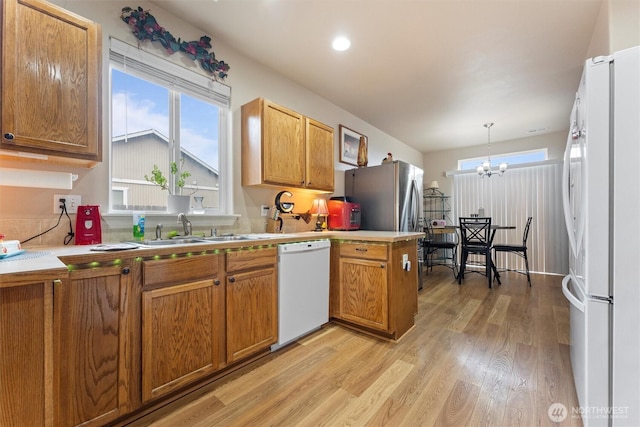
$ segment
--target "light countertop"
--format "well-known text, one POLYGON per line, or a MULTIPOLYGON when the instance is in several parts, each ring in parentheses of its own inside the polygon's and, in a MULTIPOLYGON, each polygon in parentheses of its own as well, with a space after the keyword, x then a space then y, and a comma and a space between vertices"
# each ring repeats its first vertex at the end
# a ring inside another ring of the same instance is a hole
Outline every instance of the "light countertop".
MULTIPOLYGON (((122 256, 149 254, 154 252, 173 252, 176 248, 195 247, 206 245, 212 247, 237 248, 249 246, 290 243, 308 240, 331 239, 366 241, 391 243, 401 241, 418 239, 424 237, 424 233, 417 232, 372 231, 359 230, 357 231, 333 231, 274 234, 263 233, 243 235, 254 239, 194 243, 182 245, 154 246, 141 246, 134 249, 118 251, 122 256)), ((114 251, 96 251, 100 245, 70 245, 57 247, 31 247, 26 249, 24 253, 11 257, 0 259, 0 286, 2 286, 2 275, 25 273, 49 270, 66 271, 66 265, 61 259, 76 256, 90 256, 97 259, 113 258, 114 251)))

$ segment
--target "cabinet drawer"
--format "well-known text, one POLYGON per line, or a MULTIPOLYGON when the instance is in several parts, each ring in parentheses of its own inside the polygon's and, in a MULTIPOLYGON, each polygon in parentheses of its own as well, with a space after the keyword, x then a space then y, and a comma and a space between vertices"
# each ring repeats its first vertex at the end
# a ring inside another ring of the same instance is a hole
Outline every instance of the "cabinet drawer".
POLYGON ((205 278, 212 278, 218 275, 219 271, 219 255, 212 254, 210 255, 204 255, 174 259, 151 260, 143 262, 143 282, 144 286, 168 284, 179 282, 185 282, 205 278))
POLYGON ((227 273, 276 264, 277 260, 277 251, 275 247, 273 248, 269 248, 257 250, 246 250, 234 251, 226 253, 226 269, 227 273))
POLYGON ((387 252, 387 244, 354 243, 342 243, 340 247, 340 256, 345 257, 353 257, 366 259, 383 260, 387 260, 388 257, 387 252))

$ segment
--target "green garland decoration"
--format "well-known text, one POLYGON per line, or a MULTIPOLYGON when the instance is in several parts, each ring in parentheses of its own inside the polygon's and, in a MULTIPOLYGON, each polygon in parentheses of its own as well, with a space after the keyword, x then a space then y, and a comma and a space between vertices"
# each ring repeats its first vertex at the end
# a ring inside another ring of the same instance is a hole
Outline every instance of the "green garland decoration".
POLYGON ((140 41, 149 40, 159 42, 168 52, 172 54, 179 51, 183 52, 193 60, 198 62, 203 69, 218 79, 224 80, 228 75, 230 67, 227 63, 221 60, 217 60, 213 51, 207 51, 212 48, 211 42, 211 38, 207 36, 203 36, 197 41, 181 41, 180 37, 176 40, 173 35, 158 24, 154 16, 140 7, 133 9, 129 7, 124 7, 120 16, 123 21, 129 25, 136 38, 140 41))

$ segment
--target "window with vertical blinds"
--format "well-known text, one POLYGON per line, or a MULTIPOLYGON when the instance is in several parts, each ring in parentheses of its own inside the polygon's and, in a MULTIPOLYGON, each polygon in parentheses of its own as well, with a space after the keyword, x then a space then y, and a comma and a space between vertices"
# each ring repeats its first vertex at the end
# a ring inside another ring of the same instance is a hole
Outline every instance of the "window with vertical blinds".
MULTIPOLYGON (((547 162, 546 164, 509 169, 502 177, 481 178, 475 173, 454 175, 453 212, 456 224, 460 222, 457 218, 468 216, 482 208, 487 216, 491 216, 493 224, 517 226, 515 230, 500 230, 496 232, 494 243, 504 242, 517 243, 522 241, 523 229, 529 216, 533 216, 528 243, 528 254, 531 271, 558 274, 566 274, 568 270, 568 242, 563 215, 561 183, 562 167, 561 163, 547 162)), ((524 265, 521 259, 512 255, 500 254, 496 263, 499 267, 524 270, 524 265)))

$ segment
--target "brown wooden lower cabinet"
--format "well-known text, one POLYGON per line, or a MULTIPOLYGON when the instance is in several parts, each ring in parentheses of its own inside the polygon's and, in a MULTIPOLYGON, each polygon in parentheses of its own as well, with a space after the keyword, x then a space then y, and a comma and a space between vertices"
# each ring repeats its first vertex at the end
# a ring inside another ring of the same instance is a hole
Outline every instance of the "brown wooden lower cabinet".
POLYGON ((219 279, 208 279, 176 286, 172 286, 143 292, 142 371, 142 398, 145 402, 166 394, 216 371, 220 364, 217 338, 222 332, 224 318, 220 303, 224 301, 223 290, 219 279))
POLYGON ((222 347, 224 340, 224 287, 220 274, 220 255, 206 255, 155 261, 147 261, 143 262, 142 323, 142 401, 145 403, 179 389, 211 374, 219 368, 224 354, 222 347))
POLYGON ((51 426, 53 419, 51 415, 53 399, 52 374, 52 312, 53 278, 37 279, 19 283, 9 280, 12 286, 0 287, 0 426, 51 426))
POLYGON ((242 250, 227 253, 227 286, 226 309, 227 363, 233 363, 258 352, 267 349, 277 341, 278 325, 277 300, 277 272, 276 268, 277 252, 276 248, 268 248, 257 250, 242 250))
POLYGON ((332 241, 331 283, 330 288, 330 314, 333 318, 355 327, 362 327, 368 332, 372 332, 391 339, 398 339, 414 326, 414 317, 417 312, 417 252, 416 239, 391 243, 381 243, 350 241, 332 241), (409 271, 403 270, 403 258, 405 254, 413 267, 409 271))
POLYGON ((113 265, 96 268, 88 268, 71 271, 67 279, 56 285, 54 292, 54 385, 56 398, 54 408, 56 426, 102 425, 121 416, 129 411, 128 403, 127 358, 127 325, 126 306, 130 284, 130 266, 113 265))

